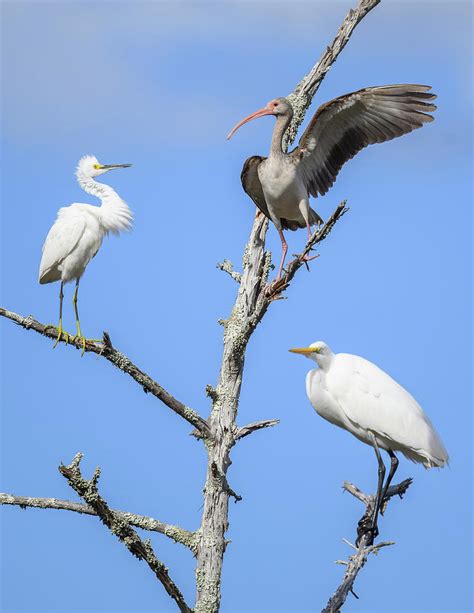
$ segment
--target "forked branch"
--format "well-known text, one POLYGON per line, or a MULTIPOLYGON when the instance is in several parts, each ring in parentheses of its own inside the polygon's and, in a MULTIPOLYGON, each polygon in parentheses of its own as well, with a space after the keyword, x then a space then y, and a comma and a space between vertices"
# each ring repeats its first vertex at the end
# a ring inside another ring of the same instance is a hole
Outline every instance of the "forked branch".
MULTIPOLYGON (((346 570, 341 583, 333 595, 328 602, 322 613, 338 613, 344 604, 349 593, 354 593, 353 588, 356 577, 367 561, 369 555, 372 553, 376 554, 381 548, 395 544, 392 542, 382 542, 371 545, 368 545, 368 533, 361 537, 358 547, 345 540, 355 551, 346 561, 337 560, 337 563, 346 565, 346 570)), ((361 522, 365 521, 369 521, 372 516, 376 496, 364 494, 356 486, 346 481, 343 485, 343 489, 350 493, 366 506, 365 512, 361 522)), ((389 487, 383 502, 382 511, 385 511, 391 498, 398 495, 401 499, 412 482, 412 479, 407 479, 396 485, 389 487)))
MULTIPOLYGON (((113 509, 112 512, 118 517, 124 520, 131 526, 137 527, 144 530, 156 532, 164 535, 176 542, 181 544, 187 547, 194 552, 195 546, 195 533, 171 524, 164 523, 154 518, 113 509)), ((74 512, 80 514, 97 516, 97 512, 90 505, 72 501, 53 498, 35 497, 20 496, 6 493, 0 493, 0 505, 18 506, 23 509, 29 508, 62 510, 74 512)))
POLYGON ((66 478, 69 484, 84 501, 94 509, 102 521, 118 539, 122 541, 129 551, 140 560, 144 560, 157 578, 162 584, 169 595, 176 603, 182 613, 192 613, 192 609, 187 605, 181 592, 169 575, 168 570, 162 562, 157 558, 149 541, 143 541, 137 533, 123 517, 111 510, 106 502, 99 493, 97 485, 100 474, 100 468, 96 470, 91 480, 84 479, 80 470, 80 463, 83 455, 79 453, 75 456, 70 465, 66 466, 61 464, 59 468, 60 473, 66 478))

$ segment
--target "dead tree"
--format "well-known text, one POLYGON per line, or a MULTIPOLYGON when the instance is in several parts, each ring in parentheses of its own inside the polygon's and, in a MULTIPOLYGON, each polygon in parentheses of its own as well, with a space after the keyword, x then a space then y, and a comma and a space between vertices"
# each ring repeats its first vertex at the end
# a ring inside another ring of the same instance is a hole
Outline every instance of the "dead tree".
MULTIPOLYGON (((218 266, 237 283, 237 295, 229 317, 221 322, 224 330, 222 362, 216 387, 206 387, 213 408, 207 418, 177 399, 114 347, 108 334, 104 332, 103 343, 87 342, 85 350, 107 360, 129 376, 148 393, 153 395, 192 426, 194 436, 201 440, 207 455, 207 471, 204 489, 204 501, 201 525, 194 531, 163 523, 156 519, 110 508, 98 490, 100 470, 96 470, 92 478, 86 479, 81 472, 81 454, 77 454, 68 466, 60 465, 58 469, 84 503, 50 498, 33 498, 0 493, 0 504, 49 509, 57 509, 97 516, 133 555, 146 563, 182 612, 215 613, 220 609, 222 567, 226 544, 229 498, 240 499, 227 480, 231 449, 238 441, 258 430, 276 425, 279 419, 266 419, 240 427, 236 423, 247 345, 254 331, 274 302, 282 297, 296 273, 304 264, 303 257, 324 240, 347 209, 344 201, 336 209, 324 225, 315 231, 302 253, 290 262, 279 284, 268 284, 272 255, 264 249, 268 220, 257 213, 243 256, 242 272, 236 272, 228 259, 218 266), (165 565, 159 560, 150 543, 139 536, 134 527, 161 533, 188 548, 196 558, 196 598, 194 608, 188 605, 165 565)), ((288 97, 294 109, 294 117, 286 135, 286 146, 292 143, 307 110, 325 75, 347 43, 356 26, 381 0, 360 0, 356 8, 349 11, 333 41, 319 60, 288 97)), ((382 543, 367 547, 363 537, 356 551, 349 559, 344 580, 324 610, 337 611, 343 604, 369 554, 389 543, 382 543)), ((35 331, 50 339, 56 339, 57 330, 41 323, 30 316, 25 317, 0 307, 0 314, 26 329, 35 331)), ((374 500, 347 483, 345 488, 365 503, 369 514, 374 500)), ((408 483, 390 488, 386 501, 394 495, 404 493, 408 483)), ((82 345, 73 339, 68 345, 82 350, 82 345)), ((63 335, 60 342, 67 343, 67 337, 63 335)))

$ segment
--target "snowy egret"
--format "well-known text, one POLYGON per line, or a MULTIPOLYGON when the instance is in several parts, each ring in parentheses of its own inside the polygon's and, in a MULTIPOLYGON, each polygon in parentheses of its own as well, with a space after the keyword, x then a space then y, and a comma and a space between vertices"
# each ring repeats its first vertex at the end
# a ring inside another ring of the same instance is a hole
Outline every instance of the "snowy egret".
POLYGON ((320 106, 302 136, 297 147, 288 154, 283 152, 283 141, 285 133, 293 117, 293 109, 287 98, 276 98, 261 109, 243 119, 232 129, 226 139, 230 139, 237 129, 252 119, 269 115, 276 116, 269 157, 253 156, 245 161, 241 175, 244 190, 264 214, 271 219, 278 231, 282 244, 282 255, 277 279, 280 278, 287 251, 287 244, 282 229, 294 230, 307 227, 308 239, 311 235, 311 226, 321 223, 321 218, 309 205, 309 196, 324 195, 334 183, 343 164, 368 145, 387 141, 412 131, 433 120, 429 113, 437 108, 431 103, 436 97, 429 86, 413 84, 370 87, 338 97, 320 106))
POLYGON ((344 353, 334 354, 325 342, 318 341, 305 348, 293 348, 291 352, 301 354, 315 361, 319 367, 309 371, 306 377, 306 389, 309 400, 318 414, 330 422, 348 431, 360 440, 374 448, 379 465, 377 494, 371 526, 367 530, 371 535, 371 541, 377 534, 377 516, 388 488, 398 466, 398 460, 394 452, 400 452, 412 461, 422 463, 425 468, 442 467, 448 463, 448 453, 430 421, 414 398, 390 376, 374 364, 359 356, 344 353), (385 467, 379 449, 387 450, 391 460, 391 465, 387 479, 384 485, 385 467))
POLYGON ((84 351, 86 338, 81 333, 77 304, 79 281, 91 259, 97 254, 103 239, 110 232, 115 234, 131 228, 133 218, 132 213, 128 206, 110 186, 98 182, 93 179, 113 169, 130 167, 130 164, 114 164, 106 165, 99 163, 96 157, 89 155, 81 158, 76 169, 76 175, 79 185, 88 193, 101 199, 101 206, 78 203, 59 209, 57 217, 44 242, 39 272, 39 284, 61 281, 59 299, 60 297, 58 335, 54 348, 64 333, 68 342, 69 336, 62 326, 63 285, 72 280, 76 281, 73 299, 77 330, 76 338, 81 341, 84 351))

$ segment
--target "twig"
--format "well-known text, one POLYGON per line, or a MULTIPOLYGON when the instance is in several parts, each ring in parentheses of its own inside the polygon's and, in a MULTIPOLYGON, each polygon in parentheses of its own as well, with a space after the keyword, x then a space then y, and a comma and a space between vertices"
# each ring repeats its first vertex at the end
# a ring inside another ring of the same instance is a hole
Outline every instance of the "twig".
MULTIPOLYGON (((322 613, 338 613, 344 604, 349 593, 354 593, 353 588, 356 577, 367 561, 369 554, 377 554, 381 548, 393 545, 393 541, 386 541, 378 543, 372 545, 368 545, 368 533, 362 535, 358 546, 355 546, 346 539, 341 539, 347 544, 356 551, 350 556, 347 561, 338 560, 337 564, 345 564, 346 569, 341 583, 328 602, 322 613)), ((371 519, 376 497, 377 496, 365 494, 354 485, 348 482, 344 482, 343 489, 351 494, 365 505, 366 509, 363 517, 358 524, 371 519)), ((407 479, 402 482, 389 488, 383 502, 384 509, 392 497, 397 495, 402 497, 405 493, 413 480, 407 479)))
MULTIPOLYGON (((90 341, 86 341, 85 351, 93 353, 106 359, 141 385, 146 393, 151 393, 198 430, 204 438, 209 437, 209 428, 207 422, 194 410, 179 401, 149 376, 141 370, 125 355, 113 348, 109 335, 105 333, 103 344, 90 341)), ((52 326, 45 325, 37 321, 31 316, 25 317, 4 308, 0 307, 0 315, 12 321, 26 329, 30 329, 51 339, 57 339, 57 329, 52 326)), ((59 341, 82 350, 82 343, 78 340, 70 339, 68 344, 64 336, 59 341)))
POLYGON ((192 609, 187 605, 182 594, 170 577, 167 568, 156 556, 149 541, 143 541, 125 519, 111 510, 104 499, 100 496, 97 485, 101 470, 97 468, 91 480, 84 479, 80 470, 80 463, 83 455, 79 453, 74 458, 69 466, 60 465, 59 470, 79 496, 94 509, 102 521, 118 539, 122 541, 132 554, 140 560, 144 560, 162 584, 169 595, 175 602, 182 613, 192 613, 192 609))
POLYGON ((279 419, 271 419, 269 420, 263 420, 256 422, 250 423, 245 426, 238 428, 235 436, 235 440, 241 439, 258 430, 274 426, 281 422, 279 419))
POLYGON ((240 283, 242 278, 242 274, 238 272, 233 270, 233 264, 228 259, 224 259, 222 263, 217 263, 216 267, 225 272, 238 283, 240 283))
MULTIPOLYGON (((130 525, 144 530, 156 532, 165 535, 174 541, 187 547, 194 552, 195 548, 195 533, 171 524, 167 524, 153 518, 117 510, 111 510, 113 514, 125 521, 130 525)), ((0 493, 0 505, 7 505, 18 506, 24 509, 28 508, 51 509, 70 511, 81 514, 97 516, 97 512, 89 505, 67 500, 62 500, 54 498, 45 498, 18 496, 6 493, 0 493)))

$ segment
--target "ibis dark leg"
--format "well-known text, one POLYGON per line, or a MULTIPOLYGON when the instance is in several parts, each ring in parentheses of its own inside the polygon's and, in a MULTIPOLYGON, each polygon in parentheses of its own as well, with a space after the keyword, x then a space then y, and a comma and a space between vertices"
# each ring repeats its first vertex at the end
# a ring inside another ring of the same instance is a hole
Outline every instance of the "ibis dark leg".
POLYGON ((282 255, 278 273, 277 278, 278 281, 281 277, 282 271, 288 248, 288 246, 282 230, 280 229, 278 230, 282 245, 282 255))

